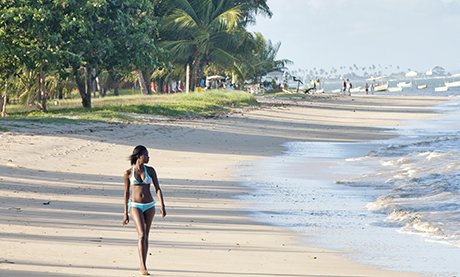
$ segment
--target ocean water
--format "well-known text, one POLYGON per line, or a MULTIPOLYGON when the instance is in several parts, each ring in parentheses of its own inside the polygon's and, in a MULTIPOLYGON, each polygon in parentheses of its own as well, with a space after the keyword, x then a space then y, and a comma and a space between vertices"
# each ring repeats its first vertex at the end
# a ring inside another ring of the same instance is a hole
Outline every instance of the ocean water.
POLYGON ((392 270, 420 272, 432 276, 460 276, 460 96, 452 92, 451 101, 435 108, 446 116, 434 119, 409 122, 396 130, 400 135, 390 140, 359 143, 291 142, 285 144, 285 151, 282 155, 242 166, 240 173, 243 178, 243 183, 253 189, 252 194, 243 197, 255 203, 253 214, 257 220, 292 229, 300 233, 307 244, 341 250, 352 260, 392 270))

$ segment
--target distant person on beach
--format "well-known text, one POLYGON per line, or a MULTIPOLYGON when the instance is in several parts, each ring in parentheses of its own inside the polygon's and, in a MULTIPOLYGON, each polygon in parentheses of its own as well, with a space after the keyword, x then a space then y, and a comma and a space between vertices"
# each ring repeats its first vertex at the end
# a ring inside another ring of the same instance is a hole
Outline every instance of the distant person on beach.
POLYGON ((316 90, 316 82, 314 80, 310 80, 310 83, 311 87, 309 87, 309 88, 305 90, 305 94, 310 94, 308 93, 312 92, 316 90))
POLYGON ((342 85, 342 91, 345 92, 346 92, 347 86, 347 82, 344 78, 343 80, 342 85))
POLYGON ((349 79, 347 79, 346 82, 346 90, 349 94, 350 97, 351 95, 352 84, 349 79))
POLYGON ((369 92, 369 85, 366 81, 365 88, 366 96, 369 92))
POLYGON ((166 211, 163 196, 161 191, 155 169, 146 165, 149 161, 149 155, 147 150, 144 146, 140 145, 135 147, 129 158, 132 167, 127 170, 124 175, 124 212, 123 225, 129 224, 129 213, 134 221, 138 236, 138 247, 140 262, 140 275, 150 275, 147 270, 146 261, 148 253, 148 244, 149 234, 155 212, 155 202, 149 188, 153 185, 159 201, 160 213, 163 218, 166 216, 166 211))

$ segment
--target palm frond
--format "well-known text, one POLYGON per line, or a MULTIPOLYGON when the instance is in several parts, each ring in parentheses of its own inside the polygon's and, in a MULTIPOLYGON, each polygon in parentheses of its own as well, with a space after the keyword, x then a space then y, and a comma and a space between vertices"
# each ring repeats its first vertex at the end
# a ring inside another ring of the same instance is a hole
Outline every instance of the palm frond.
POLYGON ((216 48, 213 52, 211 57, 211 61, 226 66, 232 66, 235 62, 239 62, 238 61, 237 57, 233 55, 229 52, 225 51, 225 50, 220 48, 216 48))
POLYGON ((212 20, 210 23, 211 26, 218 26, 218 29, 222 29, 228 31, 226 32, 231 32, 236 30, 240 25, 242 17, 242 11, 241 6, 236 6, 234 7, 226 10, 219 14, 214 18, 212 20))
POLYGON ((191 1, 185 0, 175 0, 174 3, 178 9, 182 10, 190 16, 195 22, 199 22, 199 17, 195 11, 195 10, 191 4, 191 1))
POLYGON ((190 14, 183 10, 179 9, 176 9, 168 16, 166 26, 170 28, 178 28, 182 29, 193 28, 199 27, 197 22, 190 14))
POLYGON ((194 52, 195 50, 195 46, 193 42, 194 41, 186 40, 178 40, 174 41, 169 41, 163 42, 159 45, 167 49, 168 49, 171 57, 174 62, 190 62, 189 59, 191 59, 190 53, 194 52))

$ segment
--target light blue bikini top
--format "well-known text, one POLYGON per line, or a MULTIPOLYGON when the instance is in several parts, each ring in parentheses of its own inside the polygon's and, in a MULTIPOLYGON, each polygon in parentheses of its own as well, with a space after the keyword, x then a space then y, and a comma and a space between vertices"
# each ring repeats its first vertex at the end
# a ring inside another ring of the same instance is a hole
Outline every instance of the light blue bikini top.
POLYGON ((135 173, 135 165, 133 165, 132 172, 132 174, 130 178, 130 183, 136 185, 150 185, 152 182, 152 180, 149 174, 148 173, 147 169, 145 165, 144 166, 145 177, 143 181, 138 181, 135 176, 134 171, 135 173))

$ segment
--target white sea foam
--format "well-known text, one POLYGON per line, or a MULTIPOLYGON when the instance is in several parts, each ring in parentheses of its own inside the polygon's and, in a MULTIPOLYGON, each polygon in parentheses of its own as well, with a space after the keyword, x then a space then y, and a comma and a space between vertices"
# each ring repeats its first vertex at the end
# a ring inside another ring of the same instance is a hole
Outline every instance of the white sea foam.
MULTIPOLYGON (((430 135, 426 137, 417 136, 403 143, 393 144, 388 147, 383 147, 367 156, 366 163, 380 164, 380 167, 374 167, 375 173, 351 179, 362 187, 367 183, 369 188, 381 188, 377 176, 383 176, 380 180, 389 190, 366 205, 370 211, 387 214, 387 221, 400 225, 403 231, 420 234, 433 240, 438 240, 458 246, 460 239, 460 203, 460 181, 460 138, 459 134, 449 135, 442 134, 437 137, 430 135)), ((348 182, 347 186, 355 186, 354 182, 348 182)), ((354 163, 358 163, 362 160, 356 159, 354 163)))
POLYGON ((256 215, 257 219, 292 228, 299 232, 306 232, 312 241, 320 246, 344 248, 353 253, 352 258, 364 262, 399 270, 419 271, 438 276, 450 276, 459 271, 456 255, 460 252, 459 206, 454 205, 460 202, 458 197, 460 174, 444 169, 445 174, 439 174, 444 164, 458 164, 459 156, 453 151, 446 155, 439 151, 412 151, 407 146, 397 157, 394 152, 387 158, 379 148, 380 156, 366 155, 365 149, 379 147, 374 145, 315 143, 291 143, 286 145, 289 149, 285 155, 258 163, 257 168, 251 168, 247 185, 258 188, 254 195, 248 196, 252 201, 257 199, 260 206, 256 215), (307 151, 293 155, 292 149, 307 151), (393 162, 387 165, 382 165, 382 161, 393 162), (321 157, 322 153, 329 153, 326 158, 321 157), (356 153, 356 149, 361 149, 362 154, 356 153), (441 243, 434 245, 427 240, 441 243), (336 153, 335 159, 331 153, 336 153))

